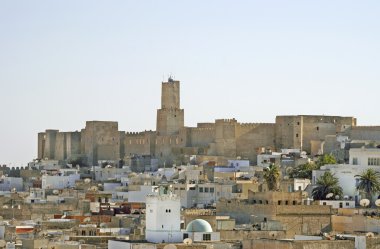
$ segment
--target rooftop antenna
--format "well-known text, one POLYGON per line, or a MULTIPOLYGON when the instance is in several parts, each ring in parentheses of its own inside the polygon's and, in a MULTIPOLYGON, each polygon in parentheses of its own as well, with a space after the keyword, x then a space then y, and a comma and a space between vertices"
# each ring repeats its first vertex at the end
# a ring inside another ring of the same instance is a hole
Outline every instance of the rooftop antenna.
POLYGON ((173 77, 172 73, 170 73, 168 78, 168 82, 174 82, 174 75, 173 77))

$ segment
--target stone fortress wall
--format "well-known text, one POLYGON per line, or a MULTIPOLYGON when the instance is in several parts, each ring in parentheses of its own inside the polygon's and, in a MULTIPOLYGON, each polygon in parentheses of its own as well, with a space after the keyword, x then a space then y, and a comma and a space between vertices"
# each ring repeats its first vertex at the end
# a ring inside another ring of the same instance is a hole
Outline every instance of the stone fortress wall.
POLYGON ((169 78, 168 82, 162 82, 161 108, 157 110, 157 122, 156 131, 130 132, 119 131, 117 122, 105 121, 87 121, 85 128, 78 132, 62 132, 50 129, 38 134, 38 159, 45 159, 58 160, 65 163, 80 158, 85 158, 88 165, 97 165, 99 160, 108 161, 118 161, 134 155, 149 155, 159 159, 160 164, 185 163, 184 157, 194 154, 234 159, 238 158, 251 160, 251 164, 255 164, 257 155, 264 148, 270 148, 274 150, 279 150, 283 148, 292 148, 301 149, 313 154, 318 146, 328 137, 335 136, 340 133, 348 133, 360 138, 376 137, 380 138, 380 127, 375 128, 357 127, 355 118, 349 117, 310 115, 277 116, 274 123, 240 123, 235 119, 218 119, 211 123, 198 123, 196 127, 184 127, 184 111, 180 106, 180 82, 169 78))

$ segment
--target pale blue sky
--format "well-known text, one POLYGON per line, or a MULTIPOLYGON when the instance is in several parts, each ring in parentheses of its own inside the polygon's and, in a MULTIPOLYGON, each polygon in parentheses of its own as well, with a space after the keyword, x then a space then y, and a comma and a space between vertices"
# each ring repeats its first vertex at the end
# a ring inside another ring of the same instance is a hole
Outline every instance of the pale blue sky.
POLYGON ((155 128, 156 110, 160 105, 160 84, 165 74, 173 73, 176 79, 181 81, 181 105, 185 110, 185 124, 192 127, 198 122, 208 122, 218 118, 234 118, 242 122, 274 122, 276 115, 297 114, 325 114, 356 116, 360 125, 379 125, 380 63, 380 1, 330 1, 288 1, 284 0, 248 1, 194 1, 125 1, 67 0, 63 1, 1 0, 0 5, 0 87, 1 97, 0 118, 0 164, 22 165, 36 157, 37 133, 49 128, 65 131, 79 130, 84 127, 86 120, 106 120, 119 121, 119 130, 136 131, 155 128))

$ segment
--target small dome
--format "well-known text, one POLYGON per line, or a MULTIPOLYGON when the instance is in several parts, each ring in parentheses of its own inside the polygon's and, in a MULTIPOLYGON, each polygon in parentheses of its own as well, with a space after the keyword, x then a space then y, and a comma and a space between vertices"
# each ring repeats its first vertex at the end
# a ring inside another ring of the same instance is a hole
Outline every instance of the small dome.
POLYGON ((205 232, 209 233, 213 232, 212 229, 211 225, 206 221, 202 219, 196 219, 192 221, 187 225, 186 230, 188 232, 205 232))

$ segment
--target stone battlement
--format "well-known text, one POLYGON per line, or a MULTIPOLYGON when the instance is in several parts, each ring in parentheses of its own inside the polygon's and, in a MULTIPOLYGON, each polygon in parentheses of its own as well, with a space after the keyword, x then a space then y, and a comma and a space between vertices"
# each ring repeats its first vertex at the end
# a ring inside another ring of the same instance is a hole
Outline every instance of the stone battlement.
POLYGON ((143 136, 148 132, 145 131, 143 132, 127 132, 125 133, 127 137, 128 136, 143 136))
POLYGON ((230 119, 216 119, 215 122, 218 123, 237 123, 237 120, 234 118, 230 119))
POLYGON ((210 132, 214 132, 215 130, 215 128, 191 128, 191 130, 193 133, 197 133, 210 132))
POLYGON ((240 126, 245 127, 255 127, 264 125, 265 126, 275 126, 275 123, 240 123, 240 126))

